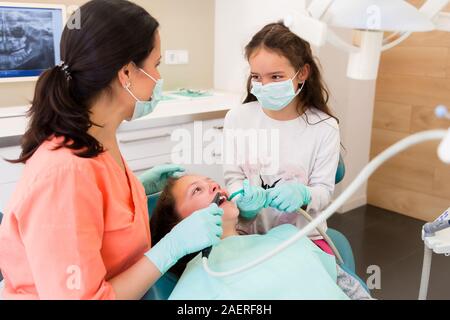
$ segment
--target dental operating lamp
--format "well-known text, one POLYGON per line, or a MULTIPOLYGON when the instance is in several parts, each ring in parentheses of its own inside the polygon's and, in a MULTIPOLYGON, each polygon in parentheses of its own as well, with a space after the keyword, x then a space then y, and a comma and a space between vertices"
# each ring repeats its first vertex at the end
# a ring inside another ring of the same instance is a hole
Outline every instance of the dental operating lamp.
POLYGON ((373 80, 377 78, 380 58, 382 52, 395 46, 407 39, 413 32, 423 32, 435 30, 450 31, 450 12, 441 12, 450 0, 428 0, 418 9, 404 0, 359 0, 355 1, 343 0, 313 0, 306 9, 285 17, 284 22, 293 32, 316 47, 320 47, 328 43, 349 53, 349 59, 347 69, 347 76, 352 79, 363 80, 373 80), (348 43, 337 35, 331 27, 350 29, 360 33, 358 46, 348 43), (385 37, 386 32, 392 33, 385 37))

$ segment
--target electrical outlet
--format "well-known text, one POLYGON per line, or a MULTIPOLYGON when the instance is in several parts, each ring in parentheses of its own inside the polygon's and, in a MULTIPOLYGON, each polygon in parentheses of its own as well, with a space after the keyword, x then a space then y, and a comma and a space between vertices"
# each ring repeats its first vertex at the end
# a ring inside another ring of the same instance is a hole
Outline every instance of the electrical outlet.
POLYGON ((169 65, 180 64, 188 64, 189 62, 189 54, 187 50, 166 50, 165 53, 165 64, 169 65))

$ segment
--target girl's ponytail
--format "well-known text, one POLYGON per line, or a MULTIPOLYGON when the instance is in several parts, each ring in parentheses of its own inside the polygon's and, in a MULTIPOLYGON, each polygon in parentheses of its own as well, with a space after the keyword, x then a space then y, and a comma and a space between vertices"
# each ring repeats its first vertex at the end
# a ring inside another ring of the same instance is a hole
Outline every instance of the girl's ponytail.
POLYGON ((64 139, 63 145, 67 145, 71 149, 78 150, 83 147, 87 147, 90 152, 83 151, 78 153, 79 156, 89 156, 92 151, 97 152, 101 152, 102 146, 86 132, 91 124, 87 107, 74 99, 71 93, 70 87, 72 79, 67 74, 60 66, 56 66, 43 72, 37 82, 31 107, 28 112, 29 122, 28 128, 22 139, 22 151, 19 159, 12 161, 13 163, 26 162, 44 141, 53 135, 57 137, 62 135, 64 139))

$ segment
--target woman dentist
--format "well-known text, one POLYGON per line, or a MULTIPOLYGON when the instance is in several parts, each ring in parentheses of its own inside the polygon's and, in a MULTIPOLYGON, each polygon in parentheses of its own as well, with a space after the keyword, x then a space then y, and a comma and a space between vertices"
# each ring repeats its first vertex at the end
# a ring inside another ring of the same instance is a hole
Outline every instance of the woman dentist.
POLYGON ((15 161, 25 163, 24 172, 8 205, 0 229, 0 266, 5 282, 3 298, 14 299, 140 299, 151 286, 181 257, 217 243, 222 235, 221 216, 224 212, 214 204, 197 212, 177 226, 152 249, 151 246, 146 194, 159 190, 167 177, 182 169, 175 166, 158 167, 145 173, 140 181, 134 176, 121 155, 116 138, 116 131, 123 120, 133 120, 151 112, 161 97, 162 80, 157 69, 161 58, 158 22, 140 6, 124 0, 93 0, 80 7, 81 25, 79 29, 64 28, 61 43, 61 64, 44 72, 38 80, 31 108, 29 128, 23 138, 21 157, 15 161))

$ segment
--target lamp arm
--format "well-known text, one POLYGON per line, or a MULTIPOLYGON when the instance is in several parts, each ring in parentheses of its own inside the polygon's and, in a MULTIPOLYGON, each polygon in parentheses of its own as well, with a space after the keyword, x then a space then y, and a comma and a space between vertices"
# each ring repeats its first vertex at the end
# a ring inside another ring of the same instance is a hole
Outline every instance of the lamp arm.
POLYGON ((307 11, 310 17, 320 20, 331 5, 334 0, 313 0, 310 4, 307 9, 307 11))
MULTIPOLYGON (((437 20, 441 18, 446 16, 439 13, 447 4, 450 0, 427 0, 418 10, 431 20, 437 20)), ((405 40, 413 33, 409 32, 395 32, 385 39, 383 40, 383 44, 382 51, 385 51, 391 49, 405 40), (400 36, 392 42, 387 42, 392 38, 398 36, 400 36)))
POLYGON ((330 28, 328 28, 327 32, 327 41, 334 46, 338 48, 346 51, 349 53, 354 53, 359 51, 360 49, 359 47, 349 44, 343 40, 330 28))
MULTIPOLYGON (((439 12, 448 4, 449 0, 428 0, 420 7, 419 11, 432 20, 438 21, 439 17, 441 20, 447 16, 439 12)), ((395 32, 385 39, 384 39, 383 43, 382 52, 388 50, 399 44, 408 38, 412 33, 410 32, 395 32), (400 36, 396 40, 389 42, 387 41, 395 36, 400 36)))
POLYGON ((400 36, 406 32, 397 32, 399 31, 395 32, 391 34, 385 38, 383 40, 383 45, 386 44, 388 44, 391 40, 393 38, 398 38, 396 37, 400 36))
POLYGON ((410 32, 398 32, 391 35, 383 41, 383 45, 381 49, 382 52, 390 49, 394 47, 407 39, 412 33, 410 32), (385 40, 387 40, 390 38, 395 36, 396 35, 400 35, 399 38, 385 44, 385 40))
POLYGON ((450 13, 448 12, 441 12, 436 16, 435 21, 435 22, 437 30, 450 32, 450 13))
POLYGON ((449 2, 449 0, 428 0, 420 7, 419 11, 429 18, 431 20, 433 20, 445 7, 449 2))

